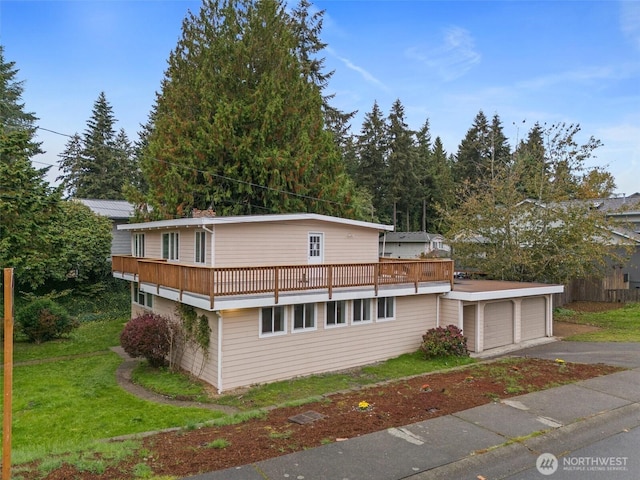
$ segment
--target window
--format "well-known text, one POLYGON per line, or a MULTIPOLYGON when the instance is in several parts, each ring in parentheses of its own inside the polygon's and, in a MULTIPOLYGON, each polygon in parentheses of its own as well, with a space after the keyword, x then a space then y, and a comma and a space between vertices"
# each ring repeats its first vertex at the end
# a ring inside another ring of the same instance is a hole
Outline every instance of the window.
POLYGON ((179 234, 176 232, 172 232, 170 233, 164 233, 162 236, 162 258, 170 260, 178 260, 179 244, 179 234))
POLYGON ((205 263, 206 259, 206 231, 195 231, 195 263, 205 263))
POLYGON ((276 307, 266 307, 261 309, 260 328, 260 336, 280 334, 286 333, 286 329, 285 308, 281 306, 276 307))
POLYGON ((323 259, 323 233, 309 233, 308 238, 308 263, 315 264, 322 263, 323 259))
POLYGON ((293 330, 315 330, 316 326, 315 319, 315 304, 299 304, 293 306, 293 330))
POLYGON ((371 312, 371 299, 357 299, 352 301, 352 323, 359 323, 370 322, 372 321, 371 312))
POLYGON ((133 290, 132 299, 133 303, 149 308, 153 308, 153 295, 149 293, 144 292, 140 290, 137 284, 133 284, 133 290))
POLYGON ((332 301, 326 303, 326 325, 331 326, 346 325, 345 305, 345 301, 332 301))
POLYGON ((377 320, 389 320, 394 318, 394 307, 395 303, 393 297, 382 297, 378 298, 377 307, 378 305, 377 320))
POLYGON ((133 257, 145 257, 145 234, 134 234, 133 241, 133 257))

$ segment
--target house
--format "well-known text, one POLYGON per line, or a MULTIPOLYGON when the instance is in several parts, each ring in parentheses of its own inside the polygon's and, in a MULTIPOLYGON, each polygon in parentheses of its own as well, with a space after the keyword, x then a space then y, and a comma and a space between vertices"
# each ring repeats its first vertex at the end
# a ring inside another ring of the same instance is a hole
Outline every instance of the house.
POLYGON ((180 365, 222 392, 239 387, 354 367, 394 357, 417 349, 427 329, 452 322, 473 332, 473 351, 480 352, 490 347, 508 346, 523 338, 521 332, 531 320, 545 329, 534 329, 538 339, 552 336, 550 317, 551 291, 562 291, 562 286, 531 285, 516 294, 512 288, 469 298, 464 291, 456 292, 453 276, 454 266, 450 259, 423 259, 399 260, 379 257, 378 242, 380 232, 391 232, 391 226, 313 214, 281 214, 258 216, 219 217, 213 215, 121 225, 118 230, 130 232, 133 255, 113 255, 113 276, 131 282, 133 317, 147 310, 173 318, 179 318, 178 306, 187 306, 209 326, 210 336, 205 349, 187 345, 180 349, 180 365), (510 302, 513 314, 509 318, 501 305, 499 329, 511 318, 513 326, 509 334, 498 333, 500 339, 493 341, 492 302, 510 302), (544 308, 528 308, 529 297, 544 308), (477 305, 474 315, 466 305, 477 305))
POLYGON ((428 258, 426 257, 440 258, 449 257, 451 249, 449 245, 446 244, 443 236, 439 234, 430 234, 426 232, 389 232, 380 236, 379 245, 380 256, 391 258, 428 258))
POLYGON ((125 230, 118 230, 118 225, 127 224, 134 213, 134 206, 127 201, 119 200, 87 199, 73 199, 79 202, 90 208, 93 213, 109 218, 112 222, 112 236, 111 255, 124 255, 131 254, 131 240, 129 231, 125 230))

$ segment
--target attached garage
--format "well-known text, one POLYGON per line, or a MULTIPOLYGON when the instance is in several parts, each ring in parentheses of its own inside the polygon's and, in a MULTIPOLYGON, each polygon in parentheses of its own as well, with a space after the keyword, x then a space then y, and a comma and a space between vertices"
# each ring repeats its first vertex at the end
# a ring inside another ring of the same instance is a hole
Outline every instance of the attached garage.
POLYGON ((537 297, 533 298, 523 298, 521 306, 521 340, 529 340, 545 336, 546 325, 547 321, 546 308, 546 301, 544 297, 537 297))
POLYGON ((484 304, 484 349, 500 347, 514 343, 514 322, 513 301, 504 301, 484 304))
POLYGON ((463 328, 463 333, 467 338, 469 350, 477 355, 485 351, 498 348, 505 349, 515 349, 545 341, 553 335, 552 326, 552 306, 554 293, 561 293, 565 288, 561 285, 548 285, 544 284, 479 280, 458 280, 454 282, 453 290, 441 296, 441 303, 451 310, 450 302, 458 302, 458 308, 462 313, 459 323, 463 328))

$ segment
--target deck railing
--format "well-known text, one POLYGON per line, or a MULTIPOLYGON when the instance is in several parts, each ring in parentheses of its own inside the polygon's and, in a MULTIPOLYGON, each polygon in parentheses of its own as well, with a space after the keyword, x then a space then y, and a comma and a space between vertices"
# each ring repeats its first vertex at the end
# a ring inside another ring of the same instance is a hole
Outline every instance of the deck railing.
POLYGON ((174 289, 180 292, 191 292, 209 297, 212 309, 215 297, 272 293, 277 304, 279 294, 285 292, 312 290, 326 290, 331 298, 334 289, 352 287, 373 287, 377 295, 379 286, 410 284, 414 286, 417 293, 418 286, 426 282, 448 282, 453 285, 453 261, 441 259, 417 260, 397 260, 382 259, 377 263, 262 266, 252 267, 209 267, 171 263, 163 260, 114 255, 112 259, 112 271, 116 274, 125 274, 132 275, 140 282, 174 289))

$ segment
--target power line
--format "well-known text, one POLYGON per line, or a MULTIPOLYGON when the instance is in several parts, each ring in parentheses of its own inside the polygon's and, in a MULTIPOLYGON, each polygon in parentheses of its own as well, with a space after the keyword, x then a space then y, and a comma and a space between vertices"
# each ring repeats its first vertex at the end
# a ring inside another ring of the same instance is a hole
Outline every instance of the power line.
MULTIPOLYGON (((153 158, 152 160, 159 163, 189 170, 216 178, 256 188, 259 188, 281 194, 284 194, 303 199, 336 205, 350 207, 351 205, 344 203, 297 193, 258 184, 214 173, 188 166, 153 158)), ((74 135, 66 134, 42 127, 37 127, 38 129, 70 138, 74 138, 74 135)), ((54 166, 54 165, 38 162, 44 165, 50 166, 54 166)))

